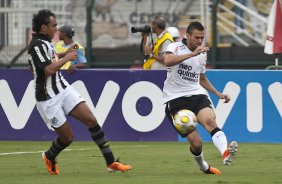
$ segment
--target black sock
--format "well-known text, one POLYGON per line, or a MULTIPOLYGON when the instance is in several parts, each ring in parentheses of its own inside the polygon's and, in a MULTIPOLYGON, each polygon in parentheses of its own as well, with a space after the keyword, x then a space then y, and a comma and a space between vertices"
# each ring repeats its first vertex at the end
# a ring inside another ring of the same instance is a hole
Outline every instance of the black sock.
POLYGON ((98 146, 100 149, 105 159, 107 165, 109 165, 114 162, 114 156, 112 152, 108 142, 105 136, 103 131, 99 125, 94 126, 96 127, 89 128, 89 132, 91 133, 92 138, 98 146))
POLYGON ((202 151, 200 152, 194 152, 191 148, 190 146, 190 151, 194 156, 198 156, 201 155, 202 151))
POLYGON ((217 127, 213 129, 210 133, 211 137, 217 132, 222 130, 221 129, 217 127))
POLYGON ((50 148, 45 152, 46 156, 49 160, 54 160, 61 151, 65 149, 65 148, 69 146, 69 144, 67 145, 61 141, 60 141, 58 137, 56 140, 54 140, 50 148))

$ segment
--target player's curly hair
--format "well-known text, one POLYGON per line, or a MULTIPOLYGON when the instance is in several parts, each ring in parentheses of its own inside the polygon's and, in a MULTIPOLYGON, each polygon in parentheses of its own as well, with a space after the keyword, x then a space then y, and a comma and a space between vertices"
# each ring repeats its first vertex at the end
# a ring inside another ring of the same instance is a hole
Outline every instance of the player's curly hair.
POLYGON ((50 19, 48 18, 52 17, 50 16, 55 17, 55 14, 49 10, 45 9, 41 9, 43 10, 39 10, 36 14, 33 15, 32 24, 32 29, 35 33, 39 33, 40 31, 41 26, 43 25, 47 25, 50 21, 50 19))

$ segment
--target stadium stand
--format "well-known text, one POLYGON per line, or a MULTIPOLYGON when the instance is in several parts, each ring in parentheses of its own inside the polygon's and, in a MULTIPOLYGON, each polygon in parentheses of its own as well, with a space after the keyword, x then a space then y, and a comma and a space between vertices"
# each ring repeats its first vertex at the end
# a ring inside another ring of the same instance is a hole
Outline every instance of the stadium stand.
MULTIPOLYGON (((18 54, 26 48, 26 46, 21 45, 19 46, 5 46, 1 49, 0 54, 0 63, 5 65, 9 65, 15 58, 18 54)), ((17 63, 20 64, 25 64, 27 60, 27 56, 26 54, 22 54, 21 56, 21 60, 20 58, 17 63)))
MULTIPOLYGON (((131 0, 95 0, 91 18, 92 24, 92 48, 87 48, 88 52, 92 52, 93 56, 89 65, 92 67, 117 68, 119 67, 126 68, 132 65, 134 60, 143 60, 143 56, 140 52, 140 47, 141 38, 140 34, 131 34, 129 30, 133 26, 142 26, 150 23, 151 18, 158 14, 162 14, 168 17, 168 26, 174 26, 178 27, 183 37, 187 24, 192 21, 200 21, 205 25, 207 33, 207 44, 211 47, 212 39, 212 35, 211 0, 200 0, 196 1, 192 0, 157 0, 153 1, 147 0, 129 1, 131 0)), ((27 57, 25 53, 21 53, 28 43, 31 36, 31 16, 38 10, 43 8, 50 9, 56 13, 59 25, 71 23, 74 27, 76 31, 76 40, 85 46, 87 41, 86 22, 86 0, 77 1, 73 0, 44 0, 40 1, 34 0, 1 0, 0 9, 0 66, 14 66, 27 64, 27 57)), ((248 1, 245 7, 242 3, 239 7, 244 10, 243 16, 238 19, 244 21, 245 27, 240 33, 236 32, 235 18, 238 18, 234 10, 239 1, 221 0, 218 7, 217 28, 218 26, 218 63, 217 67, 224 67, 228 65, 220 65, 220 63, 228 63, 230 67, 249 68, 247 67, 259 68, 268 62, 272 62, 273 58, 262 53, 256 53, 251 60, 259 62, 257 66, 252 62, 248 65, 249 60, 247 56, 228 55, 228 53, 250 50, 250 54, 255 47, 260 51, 264 44, 267 21, 267 17, 273 0, 252 0, 248 1), (240 66, 234 65, 239 59, 240 66)))

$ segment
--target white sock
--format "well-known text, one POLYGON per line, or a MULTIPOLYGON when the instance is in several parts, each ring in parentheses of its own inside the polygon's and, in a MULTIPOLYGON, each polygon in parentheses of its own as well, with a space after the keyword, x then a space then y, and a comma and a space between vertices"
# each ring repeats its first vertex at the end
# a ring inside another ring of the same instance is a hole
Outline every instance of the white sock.
POLYGON ((201 154, 198 156, 193 155, 195 160, 196 160, 197 163, 199 167, 202 171, 206 171, 210 168, 209 167, 208 163, 204 160, 204 156, 202 151, 201 154))
POLYGON ((214 144, 221 154, 222 156, 227 148, 227 139, 224 133, 225 132, 219 131, 215 133, 212 137, 212 139, 214 144))

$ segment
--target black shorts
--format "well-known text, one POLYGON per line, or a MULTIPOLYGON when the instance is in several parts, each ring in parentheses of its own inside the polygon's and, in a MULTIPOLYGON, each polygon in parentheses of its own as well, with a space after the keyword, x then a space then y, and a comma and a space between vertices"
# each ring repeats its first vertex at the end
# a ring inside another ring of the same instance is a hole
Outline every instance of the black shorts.
MULTIPOLYGON (((194 95, 190 97, 180 97, 176 99, 174 99, 166 103, 166 105, 165 112, 167 117, 173 126, 174 128, 173 122, 173 118, 175 114, 179 111, 183 109, 186 109, 191 110, 197 117, 198 112, 202 109, 206 107, 212 108, 210 100, 209 101, 208 96, 204 95, 194 95)), ((185 137, 189 134, 182 134, 179 132, 178 132, 182 137, 185 137)))

